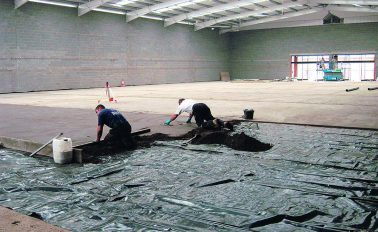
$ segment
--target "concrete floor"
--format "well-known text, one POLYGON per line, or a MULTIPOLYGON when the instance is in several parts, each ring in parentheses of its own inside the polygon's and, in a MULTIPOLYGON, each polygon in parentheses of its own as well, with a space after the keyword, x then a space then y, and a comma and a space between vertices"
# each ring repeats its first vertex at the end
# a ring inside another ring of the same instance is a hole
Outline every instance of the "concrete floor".
POLYGON ((68 232, 68 230, 63 229, 47 223, 43 221, 29 216, 23 215, 14 211, 0 206, 0 231, 3 232, 31 232, 43 231, 54 232, 68 232))
MULTIPOLYGON (((65 136, 72 138, 74 145, 95 140, 97 118, 94 109, 100 99, 105 106, 118 109, 124 113, 133 126, 134 131, 148 126, 154 133, 164 133, 172 135, 180 135, 195 127, 194 123, 190 125, 185 124, 186 117, 180 117, 170 126, 164 126, 163 122, 176 110, 178 98, 191 98, 209 105, 215 117, 240 119, 245 108, 253 108, 255 112, 254 119, 261 121, 333 126, 378 129, 378 90, 368 91, 367 87, 378 87, 378 82, 353 83, 348 82, 208 82, 204 83, 176 84, 145 86, 133 86, 112 88, 118 103, 110 103, 105 100, 105 88, 96 89, 74 90, 6 94, 0 94, 0 136, 29 140, 40 143, 44 143, 60 132, 64 132, 65 136), (348 92, 344 89, 358 87, 358 91, 348 92)), ((39 231, 44 230, 59 231, 63 230, 34 219, 0 207, 0 231, 39 231)))
POLYGON ((119 87, 111 88, 118 102, 112 104, 106 100, 105 88, 4 94, 0 94, 0 105, 2 109, 0 116, 0 136, 4 136, 30 140, 43 143, 61 131, 76 144, 95 140, 96 116, 94 109, 99 100, 107 107, 116 108, 125 114, 135 130, 149 126, 154 134, 159 132, 174 135, 183 134, 195 125, 185 125, 186 116, 180 117, 169 127, 162 124, 175 111, 178 98, 191 98, 209 105, 215 117, 240 119, 245 108, 251 108, 255 110, 254 120, 270 122, 277 122, 346 127, 378 129, 378 90, 368 91, 368 87, 378 87, 378 82, 263 82, 213 82, 119 87), (360 88, 356 91, 348 92, 344 90, 356 87, 360 88))

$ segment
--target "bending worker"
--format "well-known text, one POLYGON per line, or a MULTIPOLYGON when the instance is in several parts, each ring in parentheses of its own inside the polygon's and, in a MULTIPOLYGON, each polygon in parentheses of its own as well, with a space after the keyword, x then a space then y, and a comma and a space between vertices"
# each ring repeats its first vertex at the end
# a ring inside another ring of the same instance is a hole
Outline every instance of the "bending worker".
POLYGON ((122 114, 118 111, 114 109, 106 109, 104 105, 100 104, 95 108, 95 111, 98 116, 97 137, 96 141, 100 141, 103 131, 103 126, 106 125, 111 128, 109 132, 105 137, 104 140, 121 140, 125 139, 130 140, 126 142, 132 142, 131 133, 131 126, 122 114))
POLYGON ((198 127, 200 127, 205 123, 203 122, 213 120, 215 119, 211 113, 210 109, 209 108, 206 104, 202 103, 198 103, 191 99, 183 99, 183 98, 178 101, 179 105, 176 111, 170 118, 165 121, 165 124, 168 125, 178 117, 182 112, 186 112, 189 113, 189 117, 187 121, 187 123, 191 123, 191 120, 193 116, 194 116, 196 123, 198 127))

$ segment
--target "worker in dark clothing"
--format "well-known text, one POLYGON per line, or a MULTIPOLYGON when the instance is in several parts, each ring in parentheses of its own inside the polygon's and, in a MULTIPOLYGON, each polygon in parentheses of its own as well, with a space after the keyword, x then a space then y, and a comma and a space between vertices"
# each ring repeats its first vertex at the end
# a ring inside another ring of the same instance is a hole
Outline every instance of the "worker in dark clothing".
POLYGON ((202 103, 197 103, 193 105, 192 112, 192 116, 194 116, 196 123, 198 126, 199 127, 203 126, 204 122, 207 121, 213 120, 215 119, 211 113, 210 109, 209 108, 206 104, 202 103))
POLYGON ((123 116, 120 112, 114 109, 106 109, 104 105, 99 104, 95 109, 95 111, 98 116, 97 137, 97 141, 100 141, 103 131, 103 126, 106 125, 111 128, 109 132, 105 137, 104 140, 112 140, 110 141, 121 140, 124 142, 129 143, 129 146, 132 142, 131 133, 131 126, 127 120, 123 116))
POLYGON ((200 127, 204 124, 205 121, 213 120, 215 119, 211 113, 210 109, 209 108, 206 104, 202 103, 198 103, 190 99, 179 99, 179 105, 176 111, 171 117, 171 118, 166 120, 164 124, 168 125, 178 117, 182 112, 186 112, 189 113, 189 117, 186 123, 190 123, 193 116, 194 116, 197 126, 200 127))

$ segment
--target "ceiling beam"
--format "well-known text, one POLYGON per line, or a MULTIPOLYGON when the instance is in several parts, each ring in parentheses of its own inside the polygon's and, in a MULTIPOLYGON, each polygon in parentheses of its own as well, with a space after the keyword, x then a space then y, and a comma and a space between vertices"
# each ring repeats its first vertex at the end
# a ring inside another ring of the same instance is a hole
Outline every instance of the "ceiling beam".
POLYGON ((16 0, 14 1, 15 9, 16 9, 20 7, 29 1, 30 0, 16 0))
POLYGON ((192 0, 171 0, 169 1, 153 5, 148 6, 141 9, 140 9, 127 13, 126 21, 129 22, 137 18, 145 15, 151 12, 158 10, 176 5, 187 2, 195 2, 192 0))
POLYGON ((355 4, 360 5, 378 5, 378 1, 376 0, 314 0, 310 2, 314 2, 322 4, 334 4, 351 5, 355 4))
POLYGON ((279 5, 269 6, 269 7, 254 11, 248 11, 244 13, 227 16, 207 21, 200 23, 195 24, 195 31, 208 27, 212 26, 212 25, 226 21, 238 19, 242 18, 246 18, 252 16, 261 16, 261 14, 283 9, 286 8, 293 7, 297 5, 301 5, 306 1, 299 1, 295 2, 289 1, 285 1, 283 4, 279 5))
MULTIPOLYGON (((290 21, 282 21, 274 22, 263 24, 259 24, 244 28, 245 29, 240 29, 240 31, 247 30, 257 30, 264 29, 281 28, 294 27, 311 26, 324 25, 322 19, 312 20, 306 20, 300 19, 302 20, 290 21)), ((378 22, 378 15, 369 15, 371 16, 366 16, 360 17, 362 16, 354 17, 348 17, 344 18, 344 20, 343 24, 365 23, 374 22, 378 22)))
MULTIPOLYGON (((249 30, 269 29, 274 28, 296 27, 303 26, 308 26, 323 25, 323 19, 313 20, 306 20, 300 19, 293 21, 275 21, 249 26, 243 28, 239 28, 238 31, 249 30)), ((368 16, 348 17, 343 17, 344 21, 343 23, 346 24, 361 23, 378 22, 378 15, 366 15, 368 16)), ((364 7, 356 7, 329 5, 323 9, 328 10, 353 11, 361 9, 361 11, 372 12, 377 12, 378 9, 374 8, 364 7)))
POLYGON ((220 33, 221 34, 229 32, 237 31, 240 29, 250 26, 263 23, 275 21, 299 16, 304 15, 311 14, 322 10, 325 8, 316 8, 312 9, 302 10, 301 11, 283 14, 284 15, 271 16, 261 19, 251 21, 239 24, 239 26, 234 28, 226 29, 221 30, 220 33))
POLYGON ((81 16, 89 12, 106 3, 112 1, 110 0, 94 0, 89 2, 88 2, 84 4, 79 5, 78 10, 78 16, 81 16))
POLYGON ((359 7, 352 7, 334 6, 330 5, 326 7, 327 10, 332 11, 338 11, 355 12, 378 12, 378 8, 359 7))
POLYGON ((267 1, 269 0, 238 0, 229 3, 223 4, 218 5, 213 7, 202 9, 188 13, 182 14, 169 18, 165 20, 164 25, 166 27, 178 22, 182 21, 186 19, 190 19, 201 16, 219 12, 250 5, 261 2, 267 1))
POLYGON ((344 20, 344 24, 360 23, 377 22, 378 22, 378 15, 370 15, 368 16, 351 17, 345 17, 344 20))

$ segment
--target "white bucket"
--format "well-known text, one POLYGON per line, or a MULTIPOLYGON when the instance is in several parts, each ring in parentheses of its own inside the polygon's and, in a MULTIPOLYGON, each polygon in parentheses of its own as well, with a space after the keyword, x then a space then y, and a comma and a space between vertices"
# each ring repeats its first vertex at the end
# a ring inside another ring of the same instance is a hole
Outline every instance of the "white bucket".
POLYGON ((73 162, 72 161, 72 142, 70 138, 60 137, 61 138, 54 139, 53 142, 53 158, 55 163, 64 164, 73 162))

